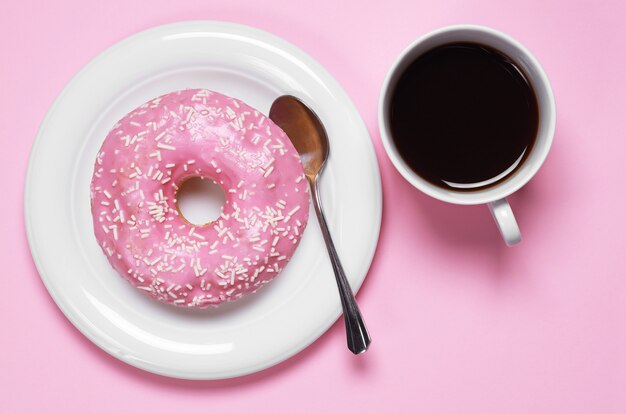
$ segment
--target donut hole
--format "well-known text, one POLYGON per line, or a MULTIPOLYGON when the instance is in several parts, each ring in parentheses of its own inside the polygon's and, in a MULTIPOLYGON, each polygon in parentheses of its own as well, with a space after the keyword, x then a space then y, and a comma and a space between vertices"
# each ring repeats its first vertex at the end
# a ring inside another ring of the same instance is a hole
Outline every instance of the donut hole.
POLYGON ((191 224, 198 226, 206 225, 217 219, 220 215, 222 208, 225 203, 225 195, 222 187, 209 178, 194 177, 186 180, 180 185, 176 196, 178 209, 184 219, 191 224))

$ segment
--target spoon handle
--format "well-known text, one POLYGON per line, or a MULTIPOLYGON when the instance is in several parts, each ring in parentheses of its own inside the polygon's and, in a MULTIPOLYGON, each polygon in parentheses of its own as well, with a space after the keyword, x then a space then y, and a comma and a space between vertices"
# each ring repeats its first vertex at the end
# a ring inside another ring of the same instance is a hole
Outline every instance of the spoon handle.
POLYGON ((323 210, 320 195, 317 176, 314 178, 309 180, 314 207, 323 236, 331 261, 337 283, 343 310, 344 319, 346 328, 348 348, 356 355, 365 352, 372 341, 362 317, 350 286, 343 269, 330 234, 323 210))

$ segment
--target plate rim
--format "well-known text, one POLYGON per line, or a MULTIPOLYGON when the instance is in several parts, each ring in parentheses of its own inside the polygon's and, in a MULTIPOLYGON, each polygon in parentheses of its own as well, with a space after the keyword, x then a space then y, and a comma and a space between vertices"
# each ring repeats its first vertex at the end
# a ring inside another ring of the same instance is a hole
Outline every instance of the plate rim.
POLYGON ((56 112, 66 93, 71 90, 81 77, 110 53, 144 37, 175 29, 191 30, 200 25, 205 25, 207 30, 216 31, 226 30, 246 35, 254 33, 264 40, 303 61, 317 73, 325 76, 324 82, 331 82, 341 92, 356 114, 357 121, 370 138, 370 142, 364 144, 367 148, 375 179, 373 186, 376 199, 371 201, 375 211, 376 221, 366 255, 367 261, 363 275, 353 289, 357 293, 368 274, 375 256, 380 236, 383 208, 382 179, 377 155, 369 132, 360 114, 349 95, 337 80, 316 60, 303 50, 279 36, 267 31, 243 24, 216 20, 191 20, 159 25, 132 34, 114 43, 99 53, 79 69, 63 87, 48 109, 38 129, 29 154, 24 189, 24 223, 30 252, 39 276, 50 295, 67 320, 83 335, 99 348, 115 358, 138 369, 167 377, 196 380, 215 380, 239 377, 255 373, 274 366, 288 359, 305 349, 331 328, 341 315, 340 305, 332 315, 329 321, 325 321, 319 328, 313 331, 296 346, 287 352, 253 366, 249 365, 246 369, 232 370, 224 375, 205 375, 168 370, 145 361, 118 353, 106 346, 106 338, 97 334, 84 325, 82 319, 68 309, 71 304, 62 299, 46 271, 36 247, 35 236, 36 231, 33 227, 30 198, 32 190, 34 163, 47 125, 56 112))

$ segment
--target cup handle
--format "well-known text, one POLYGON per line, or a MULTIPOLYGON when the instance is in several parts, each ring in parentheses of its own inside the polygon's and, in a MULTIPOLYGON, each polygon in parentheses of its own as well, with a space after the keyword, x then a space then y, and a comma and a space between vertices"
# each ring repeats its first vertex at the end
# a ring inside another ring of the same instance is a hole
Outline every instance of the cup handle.
POLYGON ((521 234, 517 223, 510 206, 507 200, 505 198, 488 203, 488 206, 491 213, 507 246, 513 246, 521 241, 521 234))

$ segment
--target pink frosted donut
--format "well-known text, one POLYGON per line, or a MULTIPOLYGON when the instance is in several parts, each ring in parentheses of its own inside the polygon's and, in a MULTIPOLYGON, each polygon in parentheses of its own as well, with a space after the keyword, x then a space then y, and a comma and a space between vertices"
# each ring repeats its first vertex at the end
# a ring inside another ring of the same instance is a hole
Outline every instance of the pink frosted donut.
POLYGON ((308 190, 299 156, 284 132, 263 114, 239 100, 209 90, 193 89, 166 94, 146 103, 128 114, 109 132, 97 156, 91 186, 91 205, 96 239, 113 267, 134 286, 161 301, 179 306, 203 308, 235 300, 258 289, 273 279, 287 264, 299 243, 308 219, 308 190), (191 225, 180 215, 176 202, 177 191, 183 181, 192 177, 210 178, 223 187, 226 200, 220 216, 214 221, 202 226, 191 225))

